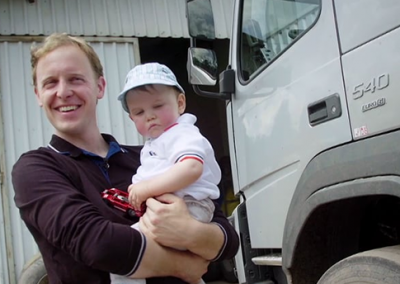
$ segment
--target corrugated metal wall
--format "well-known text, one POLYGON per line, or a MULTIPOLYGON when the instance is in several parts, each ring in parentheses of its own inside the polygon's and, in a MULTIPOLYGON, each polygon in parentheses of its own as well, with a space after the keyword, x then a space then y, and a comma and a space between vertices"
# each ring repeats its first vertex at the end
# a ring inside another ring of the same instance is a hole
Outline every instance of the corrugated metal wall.
MULTIPOLYGON (((12 268, 10 278, 16 280, 24 265, 28 261, 38 252, 37 247, 25 225, 21 222, 18 211, 14 205, 10 174, 13 165, 20 155, 28 150, 37 148, 48 143, 53 130, 44 113, 38 105, 32 88, 30 76, 31 76, 29 50, 31 43, 27 42, 0 42, 0 92, 2 117, 4 122, 4 138, 6 177, 1 189, 7 193, 0 196, 4 205, 8 203, 11 215, 11 221, 10 225, 12 242, 10 250, 7 254, 5 236, 6 232, 0 224, 0 248, 1 252, 0 265, 0 283, 8 284, 7 261, 11 262, 13 256, 15 263, 15 273, 12 268)), ((107 83, 106 96, 98 103, 98 119, 101 131, 113 134, 121 143, 134 144, 139 144, 143 142, 140 136, 117 100, 117 95, 122 88, 126 73, 139 61, 137 39, 127 43, 103 42, 92 43, 103 64, 107 83)), ((6 217, 0 222, 7 223, 6 217)))
MULTIPOLYGON (((147 37, 171 37, 175 38, 184 37, 189 38, 184 0, 36 0, 35 3, 30 3, 26 0, 0 0, 0 35, 47 35, 56 31, 62 31, 73 35, 98 36, 147 37)), ((233 12, 233 0, 211 0, 213 7, 217 38, 229 38, 231 27, 231 20, 233 12)))

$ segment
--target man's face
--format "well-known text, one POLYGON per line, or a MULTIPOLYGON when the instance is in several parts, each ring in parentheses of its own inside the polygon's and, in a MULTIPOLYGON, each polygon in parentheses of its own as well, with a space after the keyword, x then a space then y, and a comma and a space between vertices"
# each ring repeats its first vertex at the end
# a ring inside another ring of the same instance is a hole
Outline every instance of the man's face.
POLYGON ((184 94, 177 95, 173 87, 161 85, 154 85, 154 87, 145 90, 141 89, 134 89, 129 91, 126 96, 127 105, 130 113, 130 117, 134 122, 139 133, 145 137, 156 138, 162 134, 168 127, 175 123, 178 118, 183 112, 186 107, 184 94))
POLYGON ((56 134, 62 137, 66 137, 80 135, 92 129, 97 129, 96 114, 96 108, 97 100, 103 97, 105 88, 105 81, 103 77, 96 79, 87 56, 78 48, 74 46, 62 46, 54 50, 39 60, 37 67, 37 72, 35 92, 39 105, 44 109, 49 120, 56 130, 56 134))

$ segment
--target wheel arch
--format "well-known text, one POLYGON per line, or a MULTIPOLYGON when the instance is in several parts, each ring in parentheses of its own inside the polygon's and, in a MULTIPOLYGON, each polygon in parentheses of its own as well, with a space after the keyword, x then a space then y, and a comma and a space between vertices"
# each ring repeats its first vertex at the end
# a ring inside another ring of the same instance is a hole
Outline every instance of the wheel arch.
POLYGON ((362 223, 368 210, 382 200, 391 200, 396 203, 400 198, 400 136, 400 132, 397 131, 336 147, 320 154, 310 161, 303 173, 296 188, 288 213, 284 231, 282 255, 284 269, 288 272, 295 283, 302 283, 302 278, 310 280, 310 277, 317 280, 330 265, 340 259, 360 250, 360 232, 365 229, 362 223), (335 246, 341 246, 332 251, 335 246), (346 242, 342 242, 345 237, 346 242))

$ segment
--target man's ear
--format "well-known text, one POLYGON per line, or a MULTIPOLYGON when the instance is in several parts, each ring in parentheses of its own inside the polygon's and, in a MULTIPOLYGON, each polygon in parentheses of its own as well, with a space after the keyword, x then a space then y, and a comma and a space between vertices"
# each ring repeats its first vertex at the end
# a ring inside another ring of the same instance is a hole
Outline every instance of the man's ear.
POLYGON ((39 95, 37 87, 35 85, 34 89, 35 95, 39 106, 42 107, 43 105, 43 104, 40 99, 40 95, 39 95))
POLYGON ((182 93, 181 92, 178 96, 177 101, 178 99, 178 108, 179 114, 183 114, 185 110, 186 106, 186 98, 184 94, 182 93))
POLYGON ((99 99, 103 98, 105 93, 106 81, 104 77, 102 76, 100 76, 97 80, 97 84, 98 90, 97 99, 99 99))

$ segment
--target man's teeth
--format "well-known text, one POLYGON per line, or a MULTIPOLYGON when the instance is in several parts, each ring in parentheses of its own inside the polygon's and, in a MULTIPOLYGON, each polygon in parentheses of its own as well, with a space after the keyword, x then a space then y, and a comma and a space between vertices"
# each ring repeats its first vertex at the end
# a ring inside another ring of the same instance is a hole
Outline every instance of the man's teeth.
POLYGON ((62 106, 64 107, 60 107, 59 110, 62 112, 66 112, 74 110, 78 109, 77 108, 77 106, 62 106))

